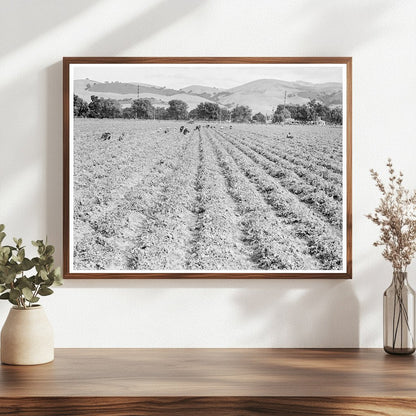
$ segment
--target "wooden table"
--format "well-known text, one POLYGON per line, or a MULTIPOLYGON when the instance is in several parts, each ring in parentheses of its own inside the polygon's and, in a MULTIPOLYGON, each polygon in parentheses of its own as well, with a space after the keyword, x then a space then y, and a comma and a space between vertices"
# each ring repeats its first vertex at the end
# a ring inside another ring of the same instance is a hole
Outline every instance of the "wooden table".
POLYGON ((64 415, 170 415, 191 416, 254 415, 329 415, 333 416, 376 415, 416 415, 416 362, 414 356, 388 356, 382 350, 366 349, 57 349, 55 362, 39 366, 0 366, 0 414, 53 416, 64 415))

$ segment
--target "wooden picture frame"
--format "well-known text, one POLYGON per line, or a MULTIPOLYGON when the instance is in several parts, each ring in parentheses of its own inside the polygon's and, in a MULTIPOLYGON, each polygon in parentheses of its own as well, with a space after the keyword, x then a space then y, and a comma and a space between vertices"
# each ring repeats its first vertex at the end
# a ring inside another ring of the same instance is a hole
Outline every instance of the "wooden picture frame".
POLYGON ((352 57, 65 57, 63 65, 63 278, 79 279, 158 278, 250 279, 301 278, 352 278, 352 57), (187 103, 187 108, 174 100, 187 103), (215 269, 206 265, 222 265, 215 269))

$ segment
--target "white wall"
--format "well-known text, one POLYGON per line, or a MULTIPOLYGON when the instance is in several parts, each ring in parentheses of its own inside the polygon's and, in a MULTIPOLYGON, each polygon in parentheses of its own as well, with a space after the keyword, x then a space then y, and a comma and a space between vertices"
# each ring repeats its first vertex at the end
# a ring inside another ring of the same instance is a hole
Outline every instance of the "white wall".
MULTIPOLYGON (((107 281, 66 281, 65 286, 43 302, 56 331, 56 346, 61 347, 377 347, 382 346, 382 293, 392 277, 390 267, 370 244, 376 237, 376 228, 363 217, 375 206, 378 196, 369 178, 368 168, 382 169, 388 155, 403 169, 409 186, 416 187, 415 156, 416 149, 414 115, 416 108, 416 2, 393 0, 200 0, 119 1, 113 0, 0 0, 0 221, 7 225, 7 231, 28 241, 48 235, 50 241, 58 246, 57 261, 61 262, 62 220, 62 56, 353 56, 353 138, 354 272, 352 281, 305 280, 247 281, 242 280, 184 281, 127 280, 107 281)), ((5 301, 0 306, 0 326, 5 319, 9 305, 5 301)), ((413 266, 410 280, 416 288, 416 274, 413 266)))

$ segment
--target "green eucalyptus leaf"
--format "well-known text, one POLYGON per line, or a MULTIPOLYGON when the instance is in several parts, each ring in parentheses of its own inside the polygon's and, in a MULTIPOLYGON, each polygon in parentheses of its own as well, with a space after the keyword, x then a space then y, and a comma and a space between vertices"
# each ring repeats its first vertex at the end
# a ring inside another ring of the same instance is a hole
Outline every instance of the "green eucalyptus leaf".
POLYGON ((11 248, 8 246, 4 246, 0 248, 0 253, 7 255, 9 255, 11 251, 11 248))
POLYGON ((1 283, 7 284, 12 284, 16 277, 16 273, 12 271, 8 271, 8 273, 3 276, 3 282, 1 283))
POLYGON ((22 271, 26 271, 31 270, 34 266, 33 262, 29 259, 28 258, 24 258, 20 264, 22 271))
POLYGON ((37 274, 38 275, 34 276, 34 283, 37 285, 44 283, 44 282, 41 277, 37 274))
POLYGON ((40 270, 39 274, 42 280, 44 281, 48 280, 48 275, 46 271, 47 270, 41 269, 43 270, 40 270))
POLYGON ((14 288, 10 290, 10 299, 12 300, 16 300, 20 297, 22 292, 18 289, 16 288, 14 288))
POLYGON ((22 290, 22 292, 25 298, 30 302, 32 301, 30 300, 34 297, 33 294, 32 290, 27 287, 24 287, 22 290))
POLYGON ((16 306, 19 306, 18 301, 14 299, 8 298, 10 299, 8 299, 10 303, 16 306))
POLYGON ((17 258, 20 264, 22 262, 25 257, 25 251, 22 247, 18 252, 16 258, 17 256, 17 258))
POLYGON ((50 286, 62 284, 62 278, 60 268, 54 268, 54 259, 55 247, 42 240, 38 240, 32 241, 33 246, 37 247, 38 256, 30 259, 25 257, 25 250, 22 238, 13 238, 15 246, 6 245, 2 247, 1 243, 7 235, 4 232, 5 226, 0 223, 0 299, 6 299, 15 305, 22 306, 23 297, 31 303, 37 302, 40 296, 48 296, 54 293, 50 286), (35 268, 37 273, 31 272, 32 276, 28 277, 26 273, 35 268), (34 295, 37 288, 39 292, 39 297, 34 295))
POLYGON ((39 289, 38 294, 42 296, 46 296, 50 295, 54 293, 53 290, 48 287, 44 286, 43 286, 39 289))
POLYGON ((26 276, 23 276, 19 278, 18 279, 17 287, 23 291, 24 288, 28 288, 32 291, 36 288, 35 284, 29 280, 26 276))
POLYGON ((46 256, 50 256, 54 254, 55 250, 54 246, 50 245, 47 245, 45 250, 45 254, 46 256))
POLYGON ((53 264, 54 260, 53 256, 47 256, 45 255, 43 259, 44 264, 49 266, 50 268, 53 264))
POLYGON ((63 280, 62 276, 61 269, 62 268, 58 267, 53 270, 54 282, 55 285, 61 285, 63 284, 63 280))
POLYGON ((9 258, 8 254, 7 254, 3 251, 1 252, 0 253, 0 265, 6 265, 8 261, 9 258))

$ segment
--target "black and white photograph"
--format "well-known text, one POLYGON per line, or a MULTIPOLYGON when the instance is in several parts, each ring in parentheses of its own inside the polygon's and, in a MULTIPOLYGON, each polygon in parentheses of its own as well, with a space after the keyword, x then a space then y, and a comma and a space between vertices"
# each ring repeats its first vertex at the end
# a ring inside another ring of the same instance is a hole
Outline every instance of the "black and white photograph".
POLYGON ((339 276, 347 272, 347 177, 347 63, 252 63, 187 63, 178 60, 171 63, 161 62, 68 63, 68 249, 69 273, 167 274, 196 274, 237 273, 276 277, 339 276))

